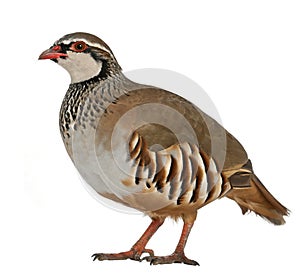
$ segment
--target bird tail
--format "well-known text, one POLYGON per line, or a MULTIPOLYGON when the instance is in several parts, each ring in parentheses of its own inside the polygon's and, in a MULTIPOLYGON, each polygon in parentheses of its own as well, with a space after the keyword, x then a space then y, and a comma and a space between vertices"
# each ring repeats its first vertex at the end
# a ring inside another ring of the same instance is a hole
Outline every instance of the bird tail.
POLYGON ((281 225, 285 223, 283 216, 289 215, 289 210, 273 197, 273 195, 269 192, 258 178, 253 172, 252 167, 250 160, 249 160, 246 165, 229 177, 229 181, 231 185, 232 189, 226 194, 227 197, 236 201, 242 210, 243 215, 244 214, 249 211, 253 211, 258 215, 276 225, 281 225))

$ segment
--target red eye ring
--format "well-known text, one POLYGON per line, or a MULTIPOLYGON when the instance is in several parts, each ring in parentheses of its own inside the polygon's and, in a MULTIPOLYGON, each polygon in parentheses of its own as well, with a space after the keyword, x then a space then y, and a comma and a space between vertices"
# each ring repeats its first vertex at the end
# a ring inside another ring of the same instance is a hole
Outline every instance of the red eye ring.
POLYGON ((78 42, 73 43, 70 48, 72 50, 76 52, 81 52, 85 51, 88 47, 86 43, 82 41, 78 41, 78 42))

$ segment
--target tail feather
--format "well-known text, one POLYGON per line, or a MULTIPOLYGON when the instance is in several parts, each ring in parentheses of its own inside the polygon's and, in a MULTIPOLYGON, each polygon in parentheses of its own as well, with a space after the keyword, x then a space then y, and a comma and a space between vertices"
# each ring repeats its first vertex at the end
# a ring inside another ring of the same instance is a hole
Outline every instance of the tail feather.
POLYGON ((227 194, 227 197, 236 201, 242 210, 243 215, 244 214, 249 211, 253 211, 258 215, 276 225, 281 225, 285 223, 283 216, 287 216, 289 214, 289 210, 273 197, 272 195, 264 186, 254 173, 250 170, 244 170, 237 172, 229 178, 232 188, 227 194))

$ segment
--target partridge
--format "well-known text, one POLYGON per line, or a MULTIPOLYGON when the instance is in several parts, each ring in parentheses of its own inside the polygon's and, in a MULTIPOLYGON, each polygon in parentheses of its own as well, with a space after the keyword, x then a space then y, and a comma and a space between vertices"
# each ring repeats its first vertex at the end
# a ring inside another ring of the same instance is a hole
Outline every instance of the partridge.
POLYGON ((113 201, 142 212, 152 219, 150 226, 129 251, 118 253, 97 253, 92 256, 94 260, 119 260, 130 259, 140 261, 144 259, 153 264, 183 263, 193 265, 199 264, 195 261, 185 257, 184 248, 197 215, 197 210, 218 198, 226 197, 235 201, 240 207, 243 214, 252 211, 275 225, 281 225, 285 223, 283 216, 288 214, 288 209, 278 202, 264 186, 254 173, 246 152, 240 143, 216 121, 190 102, 174 93, 152 86, 139 84, 128 79, 122 72, 121 68, 109 46, 96 36, 86 33, 73 33, 64 36, 40 55, 38 59, 50 59, 67 70, 71 77, 71 82, 62 103, 59 118, 60 132, 68 154, 84 180, 95 193, 113 201), (167 217, 177 219, 182 218, 184 223, 181 236, 173 253, 167 256, 158 256, 150 249, 146 248, 147 243, 167 217), (149 254, 142 259, 144 253, 149 254))

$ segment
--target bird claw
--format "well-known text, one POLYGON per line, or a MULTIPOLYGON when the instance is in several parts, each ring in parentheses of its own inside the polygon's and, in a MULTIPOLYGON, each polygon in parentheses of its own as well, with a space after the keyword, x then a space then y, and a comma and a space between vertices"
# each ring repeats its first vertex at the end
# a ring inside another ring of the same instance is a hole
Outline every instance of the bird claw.
POLYGON ((114 254, 108 253, 96 253, 92 255, 93 261, 97 260, 101 261, 108 260, 124 260, 129 259, 137 261, 142 261, 144 258, 141 259, 141 255, 145 253, 149 253, 149 257, 154 257, 154 251, 150 249, 144 249, 141 251, 136 251, 135 249, 131 249, 131 250, 125 252, 117 253, 112 253, 114 254))
POLYGON ((196 261, 189 259, 183 254, 180 254, 174 253, 168 256, 150 256, 152 255, 143 258, 142 260, 146 260, 146 261, 150 262, 150 265, 167 264, 178 263, 183 263, 189 265, 199 266, 199 263, 196 261))
POLYGON ((96 253, 91 256, 93 259, 93 261, 99 260, 100 261, 107 260, 109 259, 108 254, 100 253, 96 253))
MULTIPOLYGON (((154 251, 151 249, 144 249, 142 252, 142 254, 140 256, 145 253, 148 253, 150 255, 147 257, 154 257, 154 251)), ((141 258, 140 257, 140 261, 144 261, 143 260, 145 257, 141 258)))

